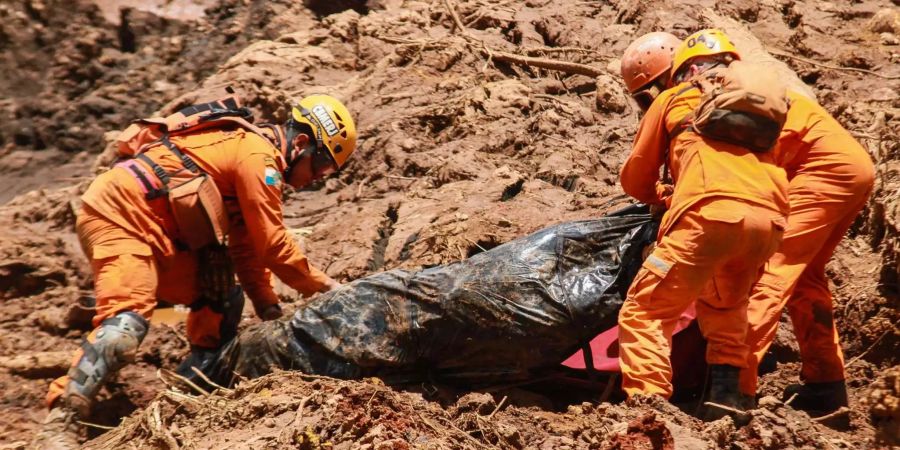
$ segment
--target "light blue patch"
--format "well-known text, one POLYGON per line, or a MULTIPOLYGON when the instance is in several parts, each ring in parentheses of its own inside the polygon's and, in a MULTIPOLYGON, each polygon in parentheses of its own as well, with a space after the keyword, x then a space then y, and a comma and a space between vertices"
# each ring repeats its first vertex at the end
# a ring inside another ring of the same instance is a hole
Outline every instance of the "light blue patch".
POLYGON ((282 180, 282 176, 280 172, 274 168, 270 167, 266 167, 264 174, 265 176, 265 184, 269 186, 280 186, 282 180))

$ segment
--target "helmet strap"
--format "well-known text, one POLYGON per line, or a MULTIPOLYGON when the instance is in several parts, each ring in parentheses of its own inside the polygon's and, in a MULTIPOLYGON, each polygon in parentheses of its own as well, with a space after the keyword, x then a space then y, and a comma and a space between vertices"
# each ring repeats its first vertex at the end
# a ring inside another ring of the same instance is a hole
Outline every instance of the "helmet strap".
POLYGON ((292 117, 285 123, 284 132, 286 144, 284 150, 284 155, 286 164, 285 179, 289 179, 292 171, 298 162, 308 155, 312 155, 317 150, 317 141, 310 137, 304 149, 294 149, 294 139, 300 134, 305 134, 309 137, 311 133, 304 131, 309 129, 307 125, 296 122, 292 117))

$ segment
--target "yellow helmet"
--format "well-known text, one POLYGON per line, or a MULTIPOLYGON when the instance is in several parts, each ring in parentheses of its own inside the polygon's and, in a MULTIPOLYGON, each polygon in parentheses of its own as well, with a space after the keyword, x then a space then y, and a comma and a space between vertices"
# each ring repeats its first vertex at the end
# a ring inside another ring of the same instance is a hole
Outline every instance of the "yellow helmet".
POLYGON ((704 29, 689 36, 677 47, 674 53, 672 69, 671 75, 673 79, 678 72, 692 59, 703 56, 711 56, 723 54, 729 54, 736 60, 740 60, 740 56, 732 42, 724 32, 718 29, 704 29))
POLYGON ((342 102, 329 95, 310 95, 302 99, 292 109, 292 117, 294 121, 305 124, 311 128, 317 143, 317 148, 326 148, 338 169, 344 165, 356 148, 357 134, 355 124, 349 111, 342 102))

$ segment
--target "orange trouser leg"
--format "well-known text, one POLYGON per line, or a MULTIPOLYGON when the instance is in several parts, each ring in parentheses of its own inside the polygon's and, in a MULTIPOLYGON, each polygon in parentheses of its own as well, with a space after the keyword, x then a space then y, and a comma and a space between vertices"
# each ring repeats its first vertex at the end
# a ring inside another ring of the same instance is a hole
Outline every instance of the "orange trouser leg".
POLYGON ((845 379, 843 354, 833 316, 833 303, 824 268, 834 251, 833 247, 821 253, 807 268, 801 276, 787 305, 795 335, 798 340, 802 360, 801 379, 808 382, 831 382, 845 379))
POLYGON ((697 303, 697 315, 702 329, 709 342, 707 360, 712 363, 742 366, 746 363, 746 306, 749 290, 759 275, 761 266, 777 247, 781 238, 778 214, 765 208, 729 199, 711 199, 688 210, 644 262, 630 289, 619 316, 619 344, 624 390, 630 396, 637 394, 657 394, 668 398, 672 394, 670 352, 672 334, 679 315, 706 289, 704 298, 697 303))
MULTIPOLYGON (((94 326, 98 327, 103 321, 125 311, 135 312, 149 319, 156 304, 156 265, 152 256, 124 254, 101 259, 91 260, 94 276, 97 310, 94 320, 94 326)), ((46 399, 48 406, 52 407, 53 403, 63 394, 68 383, 68 376, 64 376, 52 381, 46 399)), ((83 355, 80 348, 73 357, 73 367, 83 355)), ((97 330, 95 329, 88 337, 88 342, 92 341, 97 330)))
POLYGON ((159 298, 169 303, 187 305, 191 307, 186 324, 188 339, 192 346, 208 349, 215 349, 221 344, 220 337, 223 315, 219 305, 204 304, 200 297, 198 282, 198 256, 196 252, 179 252, 171 257, 165 259, 161 265, 159 276, 160 282, 158 293, 159 298))
POLYGON ((747 395, 756 395, 759 363, 766 353, 774 339, 783 309, 788 306, 801 351, 805 376, 808 381, 835 381, 843 379, 843 360, 831 314, 832 300, 825 274, 825 265, 865 204, 872 185, 871 172, 861 171, 842 183, 838 180, 822 181, 819 176, 800 174, 791 181, 789 196, 791 211, 782 247, 767 263, 765 272, 752 290, 748 310, 749 324, 747 342, 750 347, 747 368, 741 372, 740 380, 741 392, 747 395))

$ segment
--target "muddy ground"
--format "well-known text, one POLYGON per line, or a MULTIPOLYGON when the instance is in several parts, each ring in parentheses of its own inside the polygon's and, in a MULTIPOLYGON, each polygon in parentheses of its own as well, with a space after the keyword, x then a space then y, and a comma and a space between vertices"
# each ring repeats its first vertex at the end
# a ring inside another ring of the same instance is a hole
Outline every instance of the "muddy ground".
MULTIPOLYGON (((282 120, 289 100, 322 90, 340 96, 357 115, 361 148, 341 175, 288 197, 285 217, 313 262, 341 281, 396 267, 414 268, 462 259, 552 223, 598 215, 624 202, 616 180, 639 118, 617 78, 618 57, 633 37, 652 30, 670 30, 681 36, 732 17, 744 25, 809 85, 821 103, 864 143, 878 166, 878 179, 872 199, 829 267, 847 362, 852 399, 852 429, 833 431, 770 397, 743 427, 725 420, 704 425, 670 405, 650 401, 627 404, 596 403, 599 393, 567 401, 518 388, 464 396, 396 391, 374 380, 347 382, 280 373, 211 396, 168 394, 155 369, 173 368, 188 349, 181 324, 155 326, 142 347, 138 363, 125 369, 103 394, 94 423, 109 426, 130 414, 123 426, 111 432, 92 427, 93 448, 542 448, 870 448, 900 444, 900 405, 898 283, 900 276, 900 45, 900 9, 888 0, 841 2, 782 0, 716 2, 701 0, 521 1, 291 1, 147 2, 25 0, 0 3, 0 185, 0 321, 0 448, 23 448, 44 415, 42 399, 49 381, 61 372, 85 331, 76 300, 90 292, 90 273, 71 228, 78 195, 103 161, 105 143, 130 120, 213 95, 223 84, 233 85, 264 120, 282 120), (591 65, 599 76, 574 75, 505 62, 503 52, 591 65), (43 370, 12 364, 8 358, 41 354, 43 370), (456 28, 450 10, 455 11, 466 29, 456 28), (118 5, 141 7, 114 14, 118 5), (195 5, 210 5, 201 16, 195 5)), ((762 393, 776 396, 800 371, 795 347, 786 331, 776 344, 777 369, 763 378, 762 393)), ((285 302, 300 301, 285 288, 285 302)), ((256 321, 248 310, 244 325, 256 321)))

